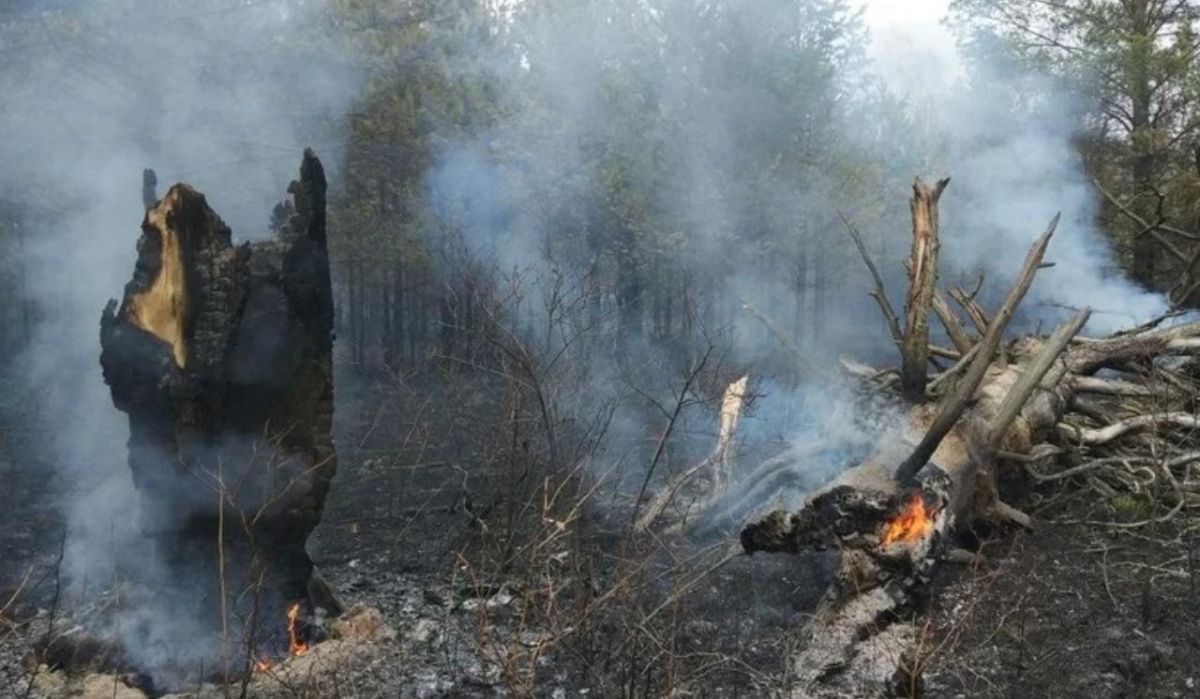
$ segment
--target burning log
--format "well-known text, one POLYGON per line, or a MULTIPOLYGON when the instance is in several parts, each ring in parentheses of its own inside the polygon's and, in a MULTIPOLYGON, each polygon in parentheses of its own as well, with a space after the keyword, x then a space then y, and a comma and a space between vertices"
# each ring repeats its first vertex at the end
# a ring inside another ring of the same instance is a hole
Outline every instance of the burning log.
MULTIPOLYGON (((296 615, 318 604, 335 613, 336 604, 315 576, 304 544, 317 523, 337 464, 332 438, 333 387, 332 360, 333 307, 326 236, 326 181, 321 164, 311 151, 305 151, 299 178, 288 187, 294 203, 275 239, 235 246, 229 229, 200 193, 185 184, 176 184, 146 210, 135 269, 119 306, 111 300, 101 319, 101 365, 115 405, 130 417, 129 464, 142 499, 141 528, 156 541, 165 560, 185 576, 201 570, 206 581, 221 578, 222 589, 209 598, 241 597, 251 585, 271 593, 260 616, 274 614, 271 608, 297 601, 296 615)), ((146 196, 153 196, 152 175, 146 174, 146 196)))
MULTIPOLYGON (((905 330, 901 339, 901 391, 910 402, 899 430, 881 435, 873 455, 808 495, 799 511, 774 511, 742 527, 743 551, 792 553, 833 547, 842 553, 835 579, 803 633, 804 645, 792 664, 799 683, 794 696, 917 695, 920 688, 915 601, 942 557, 964 558, 951 542, 955 531, 982 526, 1032 526, 1031 518, 998 499, 998 469, 1016 464, 1040 482, 1096 475, 1133 465, 1161 472, 1174 504, 1168 518, 1188 503, 1186 470, 1200 458, 1193 435, 1200 423, 1193 406, 1200 361, 1179 359, 1200 354, 1200 321, 1160 328, 1161 319, 1103 339, 1078 337, 1091 313, 1080 309, 1048 337, 1026 337, 1004 345, 1003 334, 1040 268, 1058 217, 1033 245, 1003 304, 990 315, 975 299, 976 293, 956 288, 949 292, 981 336, 976 342, 936 286, 936 202, 945 184, 925 188, 918 179, 912 200, 914 229, 905 330), (1158 441, 1146 454, 1094 459, 1054 473, 1052 463, 1061 456, 1089 456, 1123 440, 1145 445, 1150 430, 1158 441), (956 351, 941 351, 928 341, 927 310, 936 312, 956 351), (957 357, 956 364, 927 382, 928 356, 939 353, 957 357), (1123 377, 1096 376, 1102 369, 1123 377), (1106 408, 1104 400, 1123 404, 1106 408), (1128 415, 1131 403, 1140 414, 1128 415)), ((895 386, 895 370, 879 370, 850 361, 842 364, 871 391, 886 391, 895 386)), ((892 326, 880 276, 854 230, 850 231, 877 284, 874 295, 892 326)))

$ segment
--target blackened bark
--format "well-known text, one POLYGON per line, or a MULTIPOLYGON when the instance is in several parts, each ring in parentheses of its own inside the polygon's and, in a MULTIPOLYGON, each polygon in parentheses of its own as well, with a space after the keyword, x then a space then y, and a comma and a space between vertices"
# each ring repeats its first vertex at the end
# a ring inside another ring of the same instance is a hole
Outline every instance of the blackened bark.
POLYGON ((154 206, 158 199, 157 192, 157 177, 154 169, 143 169, 143 185, 142 190, 143 204, 146 209, 154 206))
MULTIPOLYGON (((282 599, 333 604, 309 591, 314 572, 304 544, 318 522, 336 464, 332 433, 333 393, 332 365, 333 307, 326 234, 326 180, 319 160, 306 150, 299 179, 288 187, 295 205, 274 240, 234 246, 230 230, 199 193, 183 183, 175 185, 146 211, 133 278, 126 286, 122 302, 110 301, 101 319, 101 366, 116 406, 130 417, 129 463, 143 502, 141 525, 181 573, 211 566, 218 539, 217 521, 224 508, 227 556, 241 557, 232 567, 251 568, 250 559, 265 562, 269 584, 282 599)), ((216 566, 208 578, 216 583, 216 566)))

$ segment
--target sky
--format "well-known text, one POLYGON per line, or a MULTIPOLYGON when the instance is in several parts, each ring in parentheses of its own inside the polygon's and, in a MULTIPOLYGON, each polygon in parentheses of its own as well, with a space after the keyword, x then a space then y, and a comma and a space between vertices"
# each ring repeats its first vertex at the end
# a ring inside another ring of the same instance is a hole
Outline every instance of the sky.
POLYGON ((962 69, 954 39, 950 31, 940 23, 947 12, 949 0, 866 0, 862 3, 865 18, 871 33, 870 54, 875 64, 875 71, 894 91, 912 97, 918 97, 924 94, 941 94, 962 75, 962 69))

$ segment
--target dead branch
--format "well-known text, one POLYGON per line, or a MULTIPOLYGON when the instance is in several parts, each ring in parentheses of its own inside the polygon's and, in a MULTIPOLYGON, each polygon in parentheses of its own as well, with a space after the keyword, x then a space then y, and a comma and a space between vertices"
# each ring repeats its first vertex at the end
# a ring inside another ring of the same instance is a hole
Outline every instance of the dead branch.
POLYGON ((960 287, 957 287, 950 290, 950 296, 964 311, 971 320, 977 332, 982 335, 986 330, 990 322, 986 312, 982 308, 975 300, 974 296, 977 291, 969 293, 960 287))
POLYGON ((903 337, 897 316, 887 296, 882 277, 867 250, 860 233, 844 214, 839 211, 839 215, 854 242, 856 247, 873 278, 875 283, 875 290, 870 294, 877 302, 885 318, 893 341, 899 345, 903 343, 903 337))
POLYGON ((1164 393, 1165 386, 1162 391, 1152 386, 1125 380, 1100 378, 1092 376, 1071 376, 1070 381, 1070 387, 1073 392, 1080 393, 1092 393, 1113 396, 1136 397, 1152 397, 1164 393))
POLYGON ((896 478, 901 482, 910 482, 933 454, 942 440, 961 416, 983 379, 1003 336, 1004 331, 1032 282, 1059 221, 1057 213, 1045 232, 1032 246, 1014 284, 980 342, 981 348, 960 382, 941 409, 918 446, 896 471, 896 478))
POLYGON ((1068 355, 1068 368, 1071 373, 1081 375, 1092 374, 1103 368, 1114 367, 1123 363, 1168 354, 1194 354, 1200 347, 1200 320, 1175 326, 1083 343, 1073 348, 1068 355))
POLYGON ((976 345, 968 350, 957 362, 934 378, 927 386, 927 390, 932 396, 943 383, 959 374, 968 366, 978 353, 980 347, 976 345))
POLYGON ((935 290, 933 301, 933 307, 952 342, 960 353, 964 354, 975 344, 967 334, 958 317, 948 303, 943 293, 939 290, 935 290))
POLYGON ((1200 427, 1200 417, 1190 413, 1172 412, 1170 413, 1137 415, 1100 428, 1083 428, 1065 423, 1059 426, 1061 433, 1070 440, 1087 445, 1103 445, 1131 432, 1163 426, 1195 429, 1200 427))
POLYGON ((743 301, 743 308, 760 322, 789 354, 792 358, 795 371, 801 375, 811 373, 812 365, 805 354, 778 325, 771 317, 750 303, 743 301))
POLYGON ((713 451, 709 456, 687 470, 672 477, 647 505, 634 524, 634 531, 645 531, 663 514, 680 491, 697 476, 707 471, 712 471, 712 491, 705 500, 710 503, 721 497, 727 490, 733 463, 733 443, 744 402, 748 375, 729 385, 724 394, 721 406, 718 439, 713 451))
POLYGON ((1078 312, 1069 320, 1054 331, 1041 350, 1023 371, 1019 379, 1008 391, 989 427, 986 442, 994 447, 998 447, 1033 392, 1037 389, 1046 375, 1065 350, 1069 342, 1082 328, 1090 317, 1092 311, 1085 309, 1078 312))

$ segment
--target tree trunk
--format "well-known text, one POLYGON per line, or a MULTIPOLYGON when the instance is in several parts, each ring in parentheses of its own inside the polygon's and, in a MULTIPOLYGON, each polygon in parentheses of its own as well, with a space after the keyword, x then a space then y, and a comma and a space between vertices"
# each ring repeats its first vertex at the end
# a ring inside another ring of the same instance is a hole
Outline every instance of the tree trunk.
POLYGON ((643 300, 644 289, 635 248, 635 233, 624 229, 619 236, 620 241, 617 258, 617 300, 619 312, 620 344, 638 340, 642 337, 644 315, 643 300))
POLYGON ((393 353, 398 361, 404 352, 406 336, 405 317, 405 304, 406 300, 404 286, 404 259, 402 255, 398 260, 393 277, 393 318, 392 322, 393 338, 393 353))
MULTIPOLYGON (((170 567, 196 585, 216 584, 218 542, 222 551, 222 569, 248 573, 258 561, 265 564, 270 605, 293 602, 333 604, 312 588, 313 568, 304 545, 319 520, 336 463, 332 439, 333 388, 332 367, 333 300, 326 241, 325 180, 320 162, 306 150, 299 179, 289 187, 296 205, 276 240, 234 247, 230 230, 208 206, 203 195, 180 183, 146 211, 133 279, 126 285, 122 302, 110 301, 101 320, 101 365, 116 407, 130 416, 129 462, 142 502, 140 527, 159 545, 170 567)), ((230 580, 238 591, 250 589, 253 580, 230 580)), ((207 590, 205 599, 216 599, 215 590, 207 590)))
POLYGON ((394 314, 393 308, 392 289, 390 282, 390 275, 386 267, 383 271, 380 287, 382 326, 382 335, 381 342, 383 359, 385 366, 390 367, 394 364, 395 359, 394 354, 393 320, 394 314))
MULTIPOLYGON (((1130 172, 1135 196, 1134 209, 1145 221, 1152 222, 1158 220, 1152 200, 1155 183, 1152 124, 1152 99, 1153 89, 1150 79, 1150 64, 1155 38, 1149 15, 1148 0, 1133 0, 1124 4, 1130 15, 1134 53, 1127 65, 1131 101, 1130 140, 1133 156, 1130 172)), ((1139 231, 1133 242, 1133 278, 1147 289, 1155 290, 1158 246, 1149 231, 1139 231)))
POLYGON ((938 201, 949 180, 939 180, 932 189, 918 178, 914 183, 911 207, 913 238, 909 270, 909 287, 906 302, 906 323, 902 348, 901 386, 904 397, 911 401, 924 400, 929 356, 929 338, 928 315, 936 290, 939 243, 938 236, 938 201))

